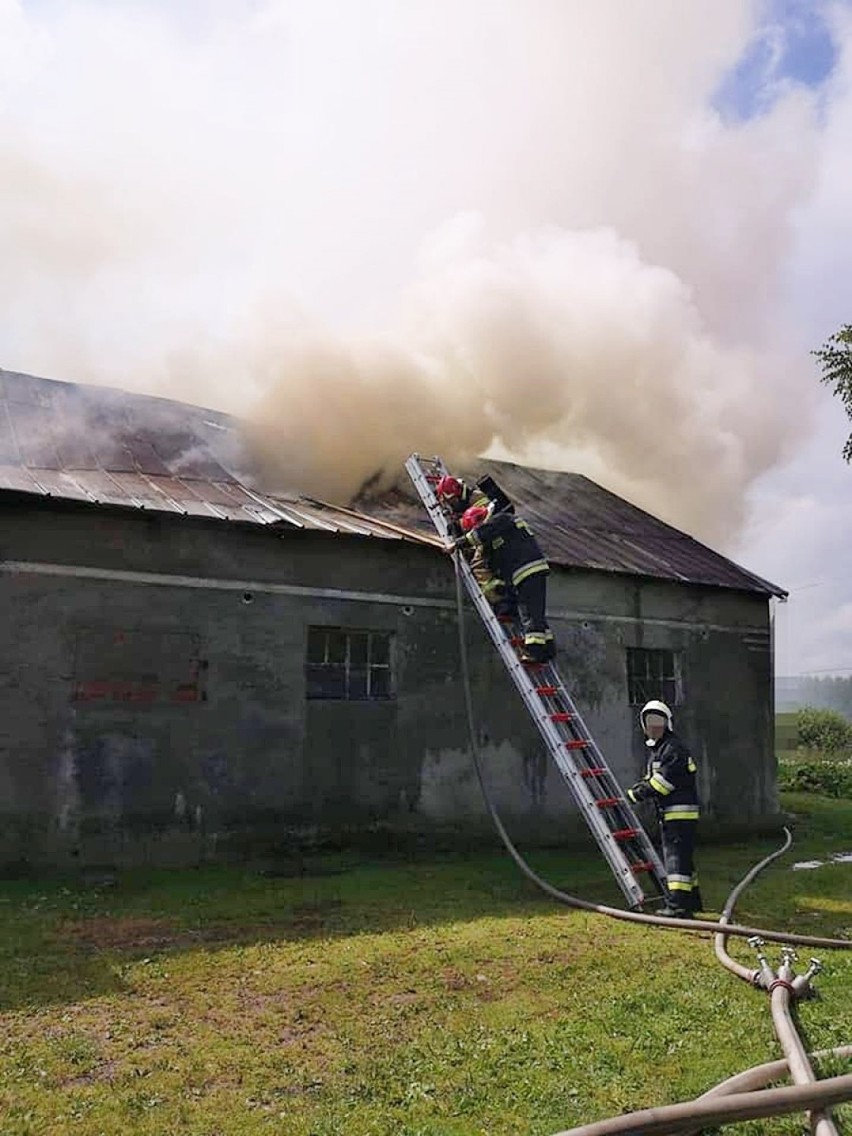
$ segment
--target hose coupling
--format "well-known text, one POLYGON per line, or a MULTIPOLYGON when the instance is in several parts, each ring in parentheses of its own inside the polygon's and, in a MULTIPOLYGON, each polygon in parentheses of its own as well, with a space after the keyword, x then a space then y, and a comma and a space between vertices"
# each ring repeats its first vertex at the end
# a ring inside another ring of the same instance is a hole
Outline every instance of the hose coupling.
POLYGON ((811 958, 809 967, 803 974, 795 978, 792 983, 793 990, 797 997, 804 998, 816 996, 816 992, 812 985, 812 979, 823 970, 823 966, 819 959, 811 958))

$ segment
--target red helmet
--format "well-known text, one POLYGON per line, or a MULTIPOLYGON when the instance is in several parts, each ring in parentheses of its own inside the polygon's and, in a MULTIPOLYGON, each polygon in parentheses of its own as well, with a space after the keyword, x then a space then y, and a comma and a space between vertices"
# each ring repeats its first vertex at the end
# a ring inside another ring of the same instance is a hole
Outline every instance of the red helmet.
POLYGON ((481 506, 473 506, 465 511, 461 518, 461 526, 464 532, 468 532, 475 528, 487 519, 489 512, 488 508, 481 506))
POLYGON ((453 499, 461 497, 463 489, 462 483, 456 478, 450 475, 446 475, 441 477, 437 484, 436 490, 438 498, 445 499, 453 499))

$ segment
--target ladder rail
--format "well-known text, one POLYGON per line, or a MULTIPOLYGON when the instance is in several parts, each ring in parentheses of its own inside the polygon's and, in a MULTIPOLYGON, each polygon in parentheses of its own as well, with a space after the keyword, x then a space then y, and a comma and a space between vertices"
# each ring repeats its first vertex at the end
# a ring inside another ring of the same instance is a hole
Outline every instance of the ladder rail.
POLYGON ((564 739, 548 715, 540 711, 532 682, 525 665, 521 663, 507 641, 500 623, 482 594, 467 562, 460 556, 462 574, 469 595, 477 608, 491 638, 503 657, 511 678, 522 697, 561 774, 599 844, 629 900, 634 901, 645 897, 634 879, 621 849, 605 822, 585 780, 575 765, 567 758, 564 739))
MULTIPOLYGON (((534 681, 526 665, 520 661, 501 623, 483 594, 468 562, 460 553, 456 553, 457 566, 466 590, 523 701, 628 902, 637 907, 648 899, 635 876, 636 869, 649 870, 660 893, 665 874, 656 851, 617 782, 554 666, 542 663, 534 681), (590 777, 586 777, 569 756, 570 748, 581 748, 592 758, 600 780, 607 778, 611 784, 604 791, 604 797, 596 799, 589 786, 590 777), (560 700, 569 707, 564 721, 578 737, 566 738, 557 727, 553 714, 562 712, 547 707, 545 700, 560 700), (613 830, 602 815, 611 810, 616 811, 621 827, 613 830), (615 833, 625 834, 623 839, 638 842, 641 849, 629 849, 617 839, 615 833), (637 852, 643 858, 632 865, 627 851, 637 852), (538 694, 537 683, 552 692, 545 695, 538 694)), ((451 537, 449 524, 436 496, 434 485, 446 469, 437 457, 430 463, 437 472, 430 477, 422 468, 423 460, 415 453, 404 464, 439 534, 445 540, 451 537)))

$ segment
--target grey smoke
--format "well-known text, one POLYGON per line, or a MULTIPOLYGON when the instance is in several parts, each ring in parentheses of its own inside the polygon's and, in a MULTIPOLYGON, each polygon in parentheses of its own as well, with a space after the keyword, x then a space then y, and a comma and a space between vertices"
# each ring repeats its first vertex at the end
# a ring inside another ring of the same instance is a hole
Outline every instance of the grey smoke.
POLYGON ((787 86, 766 113, 746 124, 726 123, 711 108, 712 91, 744 51, 761 8, 744 0, 606 0, 584 5, 555 0, 434 0, 206 5, 178 14, 175 6, 28 6, 0 3, 0 363, 6 367, 162 394, 241 415, 276 487, 345 500, 379 467, 392 476, 409 449, 439 452, 453 462, 484 451, 583 472, 706 540, 728 546, 742 521, 750 485, 787 454, 808 421, 807 358, 785 326, 783 284, 801 213, 844 143, 833 125, 847 115, 849 20, 835 16, 843 66, 823 109, 810 92, 787 86))

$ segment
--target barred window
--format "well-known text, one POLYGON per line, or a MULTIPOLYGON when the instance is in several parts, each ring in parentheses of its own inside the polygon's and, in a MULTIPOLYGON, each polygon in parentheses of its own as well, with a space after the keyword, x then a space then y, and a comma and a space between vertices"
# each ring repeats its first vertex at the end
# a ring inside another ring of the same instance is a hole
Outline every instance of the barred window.
POLYGON ((670 650, 661 649, 627 648, 627 674, 629 702, 634 705, 642 705, 651 699, 660 699, 672 707, 682 702, 678 655, 670 650))
POLYGON ((362 701, 387 700, 393 698, 392 649, 392 635, 385 632, 354 630, 331 627, 308 627, 306 667, 307 699, 328 699, 362 701))

